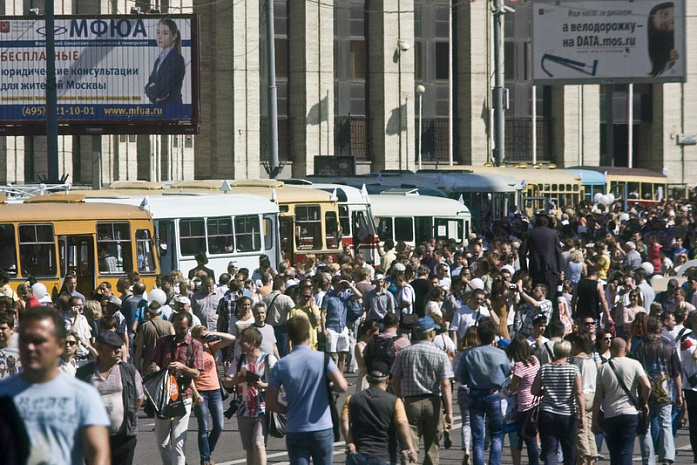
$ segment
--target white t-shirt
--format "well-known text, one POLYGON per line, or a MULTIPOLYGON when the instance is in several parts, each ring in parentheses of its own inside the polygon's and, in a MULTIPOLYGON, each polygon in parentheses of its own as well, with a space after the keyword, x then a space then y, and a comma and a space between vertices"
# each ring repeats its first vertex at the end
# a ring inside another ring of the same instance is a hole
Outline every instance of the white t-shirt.
POLYGON ((619 384, 617 375, 621 377, 625 385, 638 401, 637 390, 639 378, 646 375, 642 365, 636 360, 626 357, 612 358, 608 363, 603 364, 598 370, 597 384, 603 386, 604 397, 602 403, 603 410, 606 418, 610 418, 624 414, 631 415, 636 415, 638 412, 630 400, 625 392, 619 384), (614 365, 617 374, 611 369, 614 365))
POLYGON ((485 306, 481 306, 475 311, 470 308, 466 304, 461 306, 454 315, 449 329, 456 332, 458 339, 462 339, 466 333, 467 329, 471 326, 476 325, 479 319, 484 316, 490 316, 489 309, 485 306))

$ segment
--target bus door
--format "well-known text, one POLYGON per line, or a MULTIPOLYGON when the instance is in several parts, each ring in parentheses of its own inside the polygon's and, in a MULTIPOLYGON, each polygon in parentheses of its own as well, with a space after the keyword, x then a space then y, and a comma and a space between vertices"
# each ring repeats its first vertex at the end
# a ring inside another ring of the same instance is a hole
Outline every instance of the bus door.
POLYGON ((293 255, 295 237, 292 217, 280 217, 280 231, 281 251, 282 259, 287 259, 292 262, 296 259, 293 255))
POLYGON ((523 197, 523 201, 522 210, 527 213, 528 217, 533 217, 537 212, 543 210, 546 214, 549 210, 549 200, 545 197, 523 197))
POLYGON ((177 258, 177 245, 174 220, 159 220, 157 224, 157 242, 159 251, 160 267, 161 273, 169 275, 174 270, 179 269, 177 258))
POLYGON ((65 277, 66 274, 71 273, 77 275, 77 290, 87 297, 91 296, 97 285, 96 280, 96 267, 94 249, 94 237, 90 235, 65 235, 59 237, 60 258, 61 270, 61 277, 65 277))

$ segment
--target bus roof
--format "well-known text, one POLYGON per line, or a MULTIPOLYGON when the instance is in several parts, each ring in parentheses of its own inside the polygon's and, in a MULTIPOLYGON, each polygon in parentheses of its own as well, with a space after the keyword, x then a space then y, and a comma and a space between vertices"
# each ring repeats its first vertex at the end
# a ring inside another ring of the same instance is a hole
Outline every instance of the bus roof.
POLYGON ((583 186, 605 186, 607 182, 605 175, 601 172, 583 168, 567 168, 567 170, 576 173, 581 176, 583 186))
POLYGON ((470 216, 469 208, 457 201, 452 199, 420 195, 408 194, 378 194, 370 197, 374 217, 387 216, 412 216, 416 217, 423 216, 470 216))
POLYGON ((305 185, 296 185, 299 187, 306 188, 310 188, 323 191, 332 194, 336 191, 338 202, 352 204, 369 204, 368 199, 362 195, 361 191, 359 188, 351 186, 338 184, 320 183, 313 183, 305 185))
POLYGON ((581 179, 580 175, 564 169, 551 168, 544 166, 537 168, 525 165, 520 167, 507 166, 505 167, 483 166, 477 166, 465 167, 471 169, 476 173, 486 173, 503 175, 508 176, 519 181, 524 181, 528 184, 567 184, 580 183, 581 179))
MULTIPOLYGON (((79 203, 63 203, 59 201, 30 202, 7 204, 0 205, 3 221, 12 222, 45 222, 79 220, 108 220, 115 221, 121 219, 137 219, 150 220, 149 212, 142 210, 136 206, 128 205, 117 205, 101 202, 79 203)), ((50 194, 54 195, 65 195, 63 194, 50 194)))
POLYGON ((274 181, 267 183, 263 181, 255 180, 247 180, 231 182, 231 194, 236 192, 252 194, 271 199, 275 196, 279 203, 301 203, 324 202, 331 201, 331 194, 322 190, 308 189, 303 187, 289 186, 284 185, 281 181, 274 181))
POLYGON ((431 170, 422 170, 415 174, 428 179, 432 182, 435 179, 437 187, 453 193, 464 192, 499 192, 503 193, 508 192, 514 193, 521 189, 520 183, 512 177, 501 174, 485 173, 476 173, 466 170, 460 172, 431 170))
MULTIPOLYGON (((250 215, 280 212, 277 204, 259 196, 246 194, 234 194, 212 193, 208 194, 194 193, 184 193, 174 192, 165 194, 148 196, 147 205, 145 209, 150 211, 155 219, 167 219, 191 217, 215 217, 231 215, 250 215)), ((133 205, 138 206, 144 202, 145 197, 139 196, 126 196, 120 195, 109 197, 107 192, 102 197, 96 196, 88 198, 90 202, 102 202, 133 205)))
POLYGON ((594 171, 607 174, 609 176, 621 176, 644 177, 662 178, 667 181, 667 176, 661 172, 643 168, 614 167, 606 166, 601 166, 597 167, 574 167, 575 170, 576 168, 594 171))

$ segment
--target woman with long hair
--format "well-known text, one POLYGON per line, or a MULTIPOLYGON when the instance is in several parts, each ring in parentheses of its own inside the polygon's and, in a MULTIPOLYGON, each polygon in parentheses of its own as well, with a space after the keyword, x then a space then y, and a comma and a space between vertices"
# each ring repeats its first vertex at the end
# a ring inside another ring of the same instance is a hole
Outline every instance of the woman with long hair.
POLYGON ((571 348, 571 342, 564 340, 556 341, 553 349, 554 361, 541 367, 533 383, 531 391, 534 395, 542 395, 538 422, 542 448, 542 455, 545 465, 557 464, 557 447, 561 444, 564 460, 564 465, 576 465, 576 456, 575 441, 577 428, 584 425, 585 418, 582 414, 585 410, 582 379, 579 368, 575 365, 567 363, 571 348))
POLYGON ((629 329, 638 314, 647 312, 643 306, 643 300, 641 292, 638 288, 630 290, 628 295, 629 303, 622 306, 622 324, 620 327, 618 336, 623 337, 629 332, 629 329))
POLYGON ((373 320, 365 320, 360 326, 358 332, 358 340, 355 346, 354 353, 359 369, 356 384, 356 392, 360 392, 360 391, 368 388, 369 384, 367 380, 367 369, 364 358, 364 351, 367 344, 379 331, 379 326, 377 322, 373 320))
POLYGON ((645 339, 647 332, 648 313, 644 312, 639 312, 636 316, 630 327, 629 332, 626 338, 627 340, 628 346, 627 350, 630 355, 635 355, 636 350, 640 342, 645 339))
MULTIPOLYGON (((532 348, 524 336, 518 334, 511 342, 506 351, 508 356, 514 363, 511 383, 508 391, 516 396, 518 423, 521 427, 533 412, 533 408, 539 403, 539 399, 531 393, 531 388, 540 368, 540 364, 532 348)), ((519 428, 517 444, 512 444, 512 456, 514 465, 520 465, 521 459, 523 442, 525 442, 528 453, 528 460, 530 465, 539 465, 539 450, 536 438, 523 438, 519 428)))
POLYGON ((674 27, 674 2, 664 2, 653 7, 650 11, 647 25, 648 41, 648 52, 652 67, 649 75, 653 77, 657 76, 672 68, 679 57, 675 48, 674 27))
POLYGON ((155 63, 145 88, 145 93, 152 104, 182 104, 182 86, 185 75, 185 61, 181 53, 181 34, 175 21, 170 18, 164 18, 157 24, 156 35, 156 41, 161 51, 155 63))
POLYGON ((223 428, 224 421, 223 414, 223 402, 220 390, 220 384, 215 357, 217 351, 232 344, 236 337, 225 332, 212 332, 202 325, 192 327, 191 336, 203 344, 203 352, 204 370, 200 371, 200 376, 192 382, 193 406, 198 424, 198 445, 201 464, 212 463, 211 455, 214 451, 223 428), (208 417, 209 411, 212 421, 212 429, 208 432, 208 417))
POLYGON ((515 292, 509 288, 507 283, 501 279, 498 278, 493 281, 490 298, 492 311, 499 317, 499 323, 497 333, 498 336, 509 340, 510 336, 508 329, 508 315, 509 311, 508 300, 514 296, 515 292))
POLYGON ((565 275, 566 279, 570 280, 573 287, 575 288, 581 279, 582 275, 586 275, 586 266, 584 262, 585 258, 582 249, 575 249, 570 252, 570 258, 567 267, 565 275))

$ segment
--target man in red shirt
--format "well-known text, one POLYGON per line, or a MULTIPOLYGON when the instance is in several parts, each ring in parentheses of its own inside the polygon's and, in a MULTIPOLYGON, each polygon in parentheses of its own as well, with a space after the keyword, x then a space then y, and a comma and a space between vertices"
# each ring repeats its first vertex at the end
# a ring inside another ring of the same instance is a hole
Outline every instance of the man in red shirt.
POLYGON ((20 298, 20 302, 24 309, 25 310, 35 307, 40 307, 41 304, 37 298, 33 294, 32 287, 25 283, 23 283, 18 286, 18 294, 20 298))

